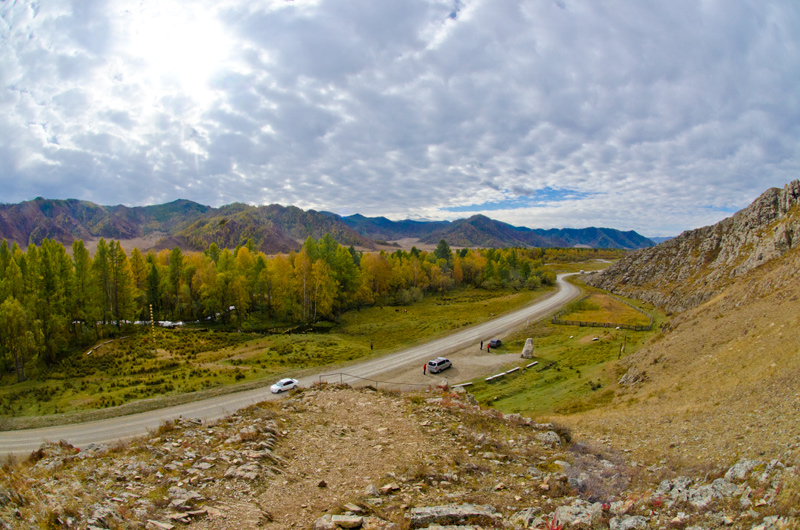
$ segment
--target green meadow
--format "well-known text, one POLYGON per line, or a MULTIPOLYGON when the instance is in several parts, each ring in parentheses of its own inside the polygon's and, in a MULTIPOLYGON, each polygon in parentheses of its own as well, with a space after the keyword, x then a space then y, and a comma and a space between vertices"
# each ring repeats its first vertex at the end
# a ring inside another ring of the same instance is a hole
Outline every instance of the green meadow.
MULTIPOLYGON (((610 401, 614 394, 612 387, 621 375, 618 371, 616 362, 620 357, 634 352, 656 333, 665 317, 650 306, 628 300, 654 316, 654 325, 652 331, 633 331, 610 328, 586 327, 553 324, 548 320, 537 322, 511 336, 495 353, 521 352, 527 338, 532 338, 535 346, 534 357, 530 359, 521 359, 505 368, 524 367, 518 371, 486 382, 484 377, 475 379, 469 389, 480 403, 492 406, 504 412, 540 416, 552 413, 567 414, 594 408, 610 401), (523 368, 534 361, 538 364, 529 368, 523 368)), ((635 318, 632 313, 642 316, 624 304, 606 304, 602 311, 597 303, 583 306, 595 322, 617 322, 624 318, 635 318)), ((581 310, 577 309, 570 313, 570 319, 585 320, 581 310)))

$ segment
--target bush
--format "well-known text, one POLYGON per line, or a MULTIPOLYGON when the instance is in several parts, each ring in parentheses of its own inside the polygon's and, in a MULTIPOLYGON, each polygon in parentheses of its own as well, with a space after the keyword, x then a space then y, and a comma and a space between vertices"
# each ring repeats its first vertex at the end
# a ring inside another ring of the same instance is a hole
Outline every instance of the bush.
POLYGON ((536 290, 542 287, 542 283, 541 279, 537 276, 530 276, 526 282, 526 287, 531 290, 536 290))

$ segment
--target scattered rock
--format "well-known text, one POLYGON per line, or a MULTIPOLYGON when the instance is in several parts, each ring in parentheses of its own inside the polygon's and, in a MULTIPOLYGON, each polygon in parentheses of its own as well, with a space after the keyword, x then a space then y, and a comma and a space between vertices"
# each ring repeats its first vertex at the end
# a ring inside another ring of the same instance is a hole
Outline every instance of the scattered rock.
POLYGON ((360 528, 363 523, 363 517, 359 516, 347 515, 332 515, 331 522, 335 525, 341 528, 350 529, 360 528))
POLYGON ((609 525, 611 530, 645 530, 649 528, 647 517, 639 516, 625 516, 623 517, 615 517, 610 520, 609 525))
POLYGON ((724 477, 727 481, 734 482, 741 482, 746 480, 749 474, 753 469, 761 464, 761 462, 754 460, 740 460, 726 472, 724 477))
POLYGON ((542 517, 537 514, 541 514, 541 508, 537 507, 528 507, 516 513, 509 519, 509 523, 514 527, 521 526, 525 528, 532 528, 539 527, 543 522, 542 517))
POLYGON ((597 525, 602 518, 602 503, 590 503, 581 499, 577 499, 571 505, 558 507, 555 512, 555 517, 558 522, 570 528, 591 528, 597 525))
POLYGON ((380 494, 387 495, 392 492, 396 491, 400 489, 400 486, 396 483, 392 482, 381 487, 380 490, 380 494))
POLYGON ((546 432, 536 434, 536 439, 541 442, 543 446, 550 447, 557 447, 563 445, 560 436, 556 432, 552 431, 548 431, 546 432))
POLYGON ((365 489, 365 493, 367 496, 371 496, 375 497, 379 495, 380 495, 380 491, 373 484, 369 484, 365 489))
POLYGON ((453 504, 447 505, 412 508, 408 515, 411 529, 423 528, 433 524, 444 525, 455 525, 469 523, 473 523, 481 525, 493 525, 503 518, 494 507, 487 505, 462 504, 458 505, 453 504))

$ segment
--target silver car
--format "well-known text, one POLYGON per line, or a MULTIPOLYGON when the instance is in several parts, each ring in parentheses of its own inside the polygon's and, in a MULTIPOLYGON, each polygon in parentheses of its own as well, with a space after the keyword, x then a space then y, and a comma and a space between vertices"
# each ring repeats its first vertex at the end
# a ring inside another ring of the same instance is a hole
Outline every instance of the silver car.
POLYGON ((428 372, 433 373, 438 373, 452 366, 451 360, 443 357, 438 357, 431 360, 427 363, 427 368, 428 372))

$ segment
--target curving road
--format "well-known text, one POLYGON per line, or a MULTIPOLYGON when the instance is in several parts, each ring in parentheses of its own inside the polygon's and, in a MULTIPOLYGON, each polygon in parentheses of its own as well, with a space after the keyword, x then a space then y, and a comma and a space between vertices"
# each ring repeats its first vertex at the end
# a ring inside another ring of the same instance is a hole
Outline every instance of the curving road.
MULTIPOLYGON (((278 398, 263 388, 225 395, 162 409, 97 421, 27 430, 0 432, 0 455, 11 454, 24 454, 34 451, 45 441, 65 440, 74 445, 82 448, 91 443, 107 443, 146 434, 148 430, 155 430, 165 421, 179 417, 201 418, 205 421, 214 420, 257 402, 278 398)), ((581 290, 564 280, 570 274, 561 274, 557 280, 558 290, 546 298, 508 314, 430 342, 398 352, 347 367, 348 376, 341 376, 345 383, 358 383, 361 378, 374 379, 400 368, 414 368, 432 357, 449 354, 492 337, 501 336, 529 319, 534 320, 542 318, 578 296, 581 290)), ((300 385, 310 385, 319 380, 319 376, 309 376, 300 380, 300 385)), ((330 380, 339 382, 338 375, 330 380)))

